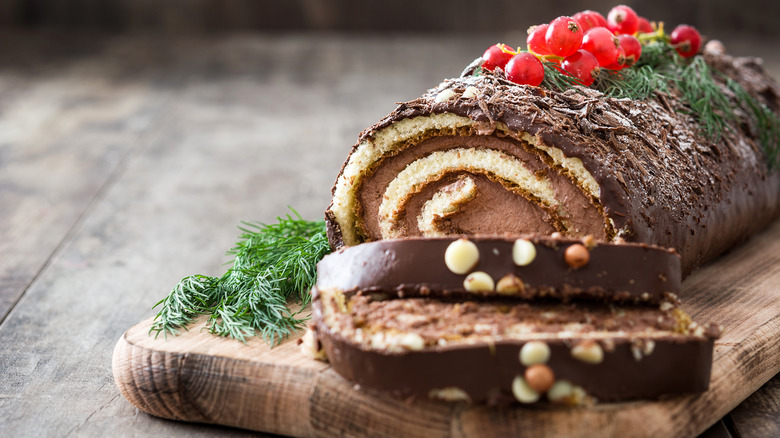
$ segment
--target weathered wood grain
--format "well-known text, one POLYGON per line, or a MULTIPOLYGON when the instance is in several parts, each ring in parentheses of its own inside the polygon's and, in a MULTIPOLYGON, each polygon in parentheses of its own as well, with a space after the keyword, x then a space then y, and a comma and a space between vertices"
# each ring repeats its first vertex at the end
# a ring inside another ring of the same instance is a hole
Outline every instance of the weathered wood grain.
MULTIPOLYGON (((28 240, 53 239, 39 259, 20 264, 30 274, 14 290, 22 297, 0 325, 0 435, 33 436, 206 436, 212 434, 251 435, 242 431, 165 421, 141 413, 119 395, 111 374, 111 354, 117 339, 128 327, 154 314, 151 308, 180 278, 191 274, 222 275, 241 220, 272 221, 293 205, 305 218, 321 218, 339 167, 360 130, 392 109, 396 100, 413 98, 449 72, 458 71, 468 57, 490 41, 421 37, 355 39, 337 36, 254 36, 171 38, 148 36, 113 37, 71 46, 67 39, 46 34, 37 39, 11 35, 3 41, 28 55, 15 58, 0 52, 0 77, 12 76, 29 87, 3 86, 0 98, 30 105, 10 113, 0 108, 0 124, 20 129, 41 108, 72 107, 19 136, 39 136, 54 144, 38 150, 18 141, 0 144, 0 160, 7 169, 25 162, 40 163, 25 167, 40 178, 41 190, 16 194, 21 198, 40 199, 97 180, 85 204, 60 206, 72 215, 33 226, 27 221, 20 221, 28 240), (47 136, 47 129, 62 135, 61 126, 71 127, 71 135, 47 136), (413 74, 397 66, 407 61, 418 68, 413 74), (93 170, 91 163, 102 159, 106 168, 93 170), (62 101, 75 94, 86 100, 62 101)), ((0 224, 8 224, 15 206, 0 204, 0 224)), ((34 179, 23 171, 12 174, 1 171, 14 184, 34 179)), ((13 263, 25 253, 15 250, 0 257, 0 264, 13 263)))
MULTIPOLYGON (((111 355, 118 337, 132 325, 153 315, 151 307, 183 276, 196 273, 221 275, 240 220, 271 221, 291 204, 307 218, 320 217, 337 171, 357 133, 392 109, 394 102, 413 98, 445 77, 456 73, 490 43, 524 41, 523 31, 512 35, 415 36, 263 35, 213 35, 185 38, 162 34, 115 36, 0 32, 0 168, 0 237, 0 289, 14 294, 3 306, 15 306, 0 323, 0 436, 258 436, 238 429, 165 420, 142 413, 118 394, 111 372, 111 355)), ((780 76, 776 44, 751 42, 734 52, 765 55, 776 76, 780 76)), ((329 398, 334 389, 327 387, 318 396, 317 422, 304 427, 330 431, 329 398)))
POLYGON ((113 358, 114 377, 122 395, 139 408, 154 415, 181 420, 221 424, 294 436, 371 436, 446 437, 510 436, 529 433, 535 436, 694 436, 706 430, 779 371, 780 361, 780 287, 780 222, 685 281, 681 297, 685 308, 699 321, 716 321, 723 325, 723 335, 716 344, 710 390, 702 394, 660 401, 604 404, 582 409, 493 408, 422 401, 408 402, 354 388, 323 363, 305 360, 293 339, 272 350, 256 338, 245 345, 233 340, 220 339, 201 330, 202 322, 181 336, 165 340, 148 336, 150 319, 132 328, 118 341, 113 358))
POLYGON ((753 394, 729 414, 731 422, 739 437, 744 438, 770 438, 780 436, 780 375, 776 375, 759 390, 753 394))
MULTIPOLYGON (((0 41, 8 49, 0 57, 5 68, 0 70, 0 208, 0 322, 101 193, 121 171, 123 161, 140 147, 135 140, 148 128, 167 96, 152 89, 154 78, 148 75, 126 83, 116 76, 127 67, 122 57, 107 58, 98 67, 77 57, 48 57, 50 49, 38 37, 29 42, 30 51, 19 52, 20 47, 5 34, 0 41), (47 59, 44 63, 29 65, 30 60, 47 59)), ((92 53, 102 50, 102 45, 83 38, 71 38, 71 44, 81 44, 81 52, 92 53)))

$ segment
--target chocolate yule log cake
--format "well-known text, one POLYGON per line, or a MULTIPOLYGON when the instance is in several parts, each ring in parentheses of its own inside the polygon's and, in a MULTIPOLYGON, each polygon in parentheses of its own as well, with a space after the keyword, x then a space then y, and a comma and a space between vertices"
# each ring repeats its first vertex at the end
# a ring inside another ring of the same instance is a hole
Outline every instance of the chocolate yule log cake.
POLYGON ((302 351, 314 358, 328 360, 336 372, 363 388, 386 391, 402 397, 495 404, 549 402, 570 404, 655 398, 708 390, 714 341, 721 331, 709 321, 693 322, 678 298, 683 277, 761 229, 780 215, 780 90, 755 59, 730 57, 720 43, 711 42, 700 55, 701 36, 692 26, 680 25, 668 36, 660 23, 641 22, 632 9, 621 5, 610 11, 609 20, 590 10, 529 29, 528 51, 496 43, 457 78, 445 80, 417 99, 400 104, 392 113, 359 135, 337 177, 325 215, 328 241, 334 251, 318 262, 310 330, 302 339, 302 351))
MULTIPOLYGON (((447 80, 418 99, 400 104, 390 115, 362 133, 343 166, 334 187, 332 202, 325 214, 333 248, 382 239, 417 236, 513 234, 558 232, 567 237, 593 236, 598 240, 610 241, 618 238, 676 249, 681 256, 684 274, 716 256, 765 226, 780 212, 780 175, 772 170, 759 140, 760 133, 750 127, 746 115, 736 104, 721 137, 713 140, 702 134, 691 112, 675 93, 658 93, 645 100, 611 98, 592 88, 578 87, 563 92, 509 83, 499 71, 481 71, 480 75, 447 80)), ((704 53, 707 64, 717 67, 724 77, 718 84, 725 89, 726 77, 739 84, 761 104, 776 111, 780 106, 778 87, 755 60, 731 57, 718 53, 704 53)))

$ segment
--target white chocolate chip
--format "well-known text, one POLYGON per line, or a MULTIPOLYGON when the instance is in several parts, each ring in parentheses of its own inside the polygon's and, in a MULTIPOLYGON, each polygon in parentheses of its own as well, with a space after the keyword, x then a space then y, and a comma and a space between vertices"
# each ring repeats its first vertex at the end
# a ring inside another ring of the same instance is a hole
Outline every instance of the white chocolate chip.
POLYGON ((461 401, 470 402, 471 400, 468 394, 463 390, 459 388, 455 387, 446 387, 438 389, 433 389, 428 393, 429 398, 441 400, 451 402, 457 402, 461 401))
POLYGON ((384 349, 394 352, 401 352, 405 350, 411 350, 415 351, 422 350, 425 346, 424 340, 419 334, 413 333, 390 333, 378 332, 369 336, 367 340, 371 348, 384 349))
POLYGON ((457 95, 455 91, 451 89, 446 89, 437 94, 437 95, 434 101, 436 103, 447 102, 445 101, 453 100, 457 95))
POLYGON ((633 345, 630 348, 633 356, 636 362, 637 361, 638 362, 642 360, 643 356, 642 352, 639 346, 633 345))
POLYGON ((398 345, 407 349, 416 351, 424 349, 425 344, 423 338, 419 334, 413 333, 408 333, 399 338, 398 345))
POLYGON ((495 334, 496 330, 496 326, 494 324, 478 323, 474 325, 474 332, 477 334, 495 334))
POLYGON ((301 345, 300 343, 301 352, 306 356, 312 359, 318 360, 327 361, 327 357, 325 352, 323 348, 321 348, 317 339, 312 330, 307 330, 301 339, 301 345))
POLYGON ((599 344, 593 341, 587 341, 577 344, 571 351, 571 356, 583 362, 594 364, 598 364, 602 362, 604 358, 604 354, 603 350, 599 344))
POLYGON ((574 386, 569 382, 565 380, 559 380, 555 382, 547 393, 547 398, 552 402, 562 402, 566 400, 571 398, 574 392, 574 386))
POLYGON ((519 356, 520 363, 525 366, 530 366, 536 364, 541 364, 546 363, 549 359, 551 354, 549 346, 545 342, 539 341, 532 341, 527 343, 521 348, 519 356))
POLYGON ((495 285, 493 280, 488 273, 478 271, 470 274, 466 277, 463 284, 466 291, 471 292, 493 292, 495 285))
POLYGON ((652 354, 654 350, 655 346, 655 341, 649 339, 645 341, 643 352, 645 356, 648 356, 652 354))
POLYGON ((525 379, 521 376, 516 376, 512 384, 512 391, 516 399, 522 403, 534 403, 538 401, 540 397, 540 395, 530 387, 525 379))
POLYGON ((462 97, 467 98, 472 98, 476 97, 478 93, 478 89, 476 87, 472 86, 468 86, 465 90, 462 95, 462 97))
POLYGON ((479 260, 479 251, 475 243, 463 238, 454 241, 447 247, 444 256, 446 266, 455 274, 466 274, 475 267, 479 260))
POLYGON ((588 397, 586 391, 580 386, 574 385, 572 395, 570 398, 570 403, 573 405, 583 405, 588 402, 588 397))
POLYGON ((512 254, 514 263, 519 266, 525 266, 531 263, 536 258, 536 250, 533 243, 524 239, 517 239, 514 244, 512 254))

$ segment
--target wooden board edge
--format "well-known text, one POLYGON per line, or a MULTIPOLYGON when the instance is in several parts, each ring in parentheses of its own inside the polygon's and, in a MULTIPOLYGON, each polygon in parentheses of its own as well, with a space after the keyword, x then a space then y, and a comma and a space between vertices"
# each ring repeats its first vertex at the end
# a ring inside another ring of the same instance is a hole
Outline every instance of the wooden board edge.
POLYGON ((765 323, 741 342, 718 355, 713 365, 711 389, 705 393, 670 400, 597 405, 593 408, 576 410, 498 409, 423 401, 412 404, 387 396, 354 389, 350 383, 342 380, 330 367, 319 370, 307 369, 190 353, 166 352, 131 344, 124 333, 116 344, 112 364, 116 384, 124 398, 141 410, 155 416, 183 421, 226 425, 253 430, 295 436, 342 436, 345 431, 370 431, 378 436, 392 436, 402 433, 408 436, 480 436, 488 427, 506 434, 529 433, 540 435, 563 432, 570 436, 589 435, 599 429, 602 436, 695 436, 707 429, 780 371, 780 343, 771 342, 780 330, 780 314, 765 323), (214 375, 223 376, 229 382, 226 387, 211 388, 214 375), (334 415, 335 411, 344 411, 347 404, 350 408, 348 414, 334 415), (231 396, 237 397, 238 405, 228 406, 231 396), (241 400, 251 400, 250 406, 240 406, 241 400))
POLYGON ((128 340, 127 335, 131 328, 118 339, 112 358, 112 368, 115 384, 122 396, 138 409, 153 416, 180 421, 231 426, 239 428, 297 437, 312 436, 309 426, 309 399, 317 380, 315 370, 286 366, 194 353, 169 352, 136 345, 128 340))

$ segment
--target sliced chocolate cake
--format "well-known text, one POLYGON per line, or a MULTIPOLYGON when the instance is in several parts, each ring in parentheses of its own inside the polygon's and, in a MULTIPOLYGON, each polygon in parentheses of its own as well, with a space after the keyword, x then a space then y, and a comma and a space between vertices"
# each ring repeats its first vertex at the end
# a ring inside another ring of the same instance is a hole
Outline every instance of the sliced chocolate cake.
POLYGON ((318 285, 347 292, 362 291, 379 291, 401 297, 436 297, 473 299, 499 297, 529 300, 538 298, 559 300, 584 299, 605 302, 658 303, 680 291, 680 258, 673 250, 633 243, 612 244, 596 242, 592 239, 578 240, 548 236, 530 235, 510 238, 486 237, 458 238, 412 238, 383 240, 343 248, 325 257, 318 265, 318 285))
POLYGON ((677 305, 665 303, 660 306, 607 306, 591 303, 534 303, 505 300, 482 302, 416 298, 399 299, 377 291, 346 292, 322 286, 314 289, 314 334, 321 350, 311 351, 325 356, 338 373, 365 388, 387 391, 402 397, 425 397, 495 404, 516 400, 523 403, 533 403, 542 400, 571 404, 638 399, 705 391, 708 387, 712 360, 712 348, 717 328, 695 324, 677 305))

